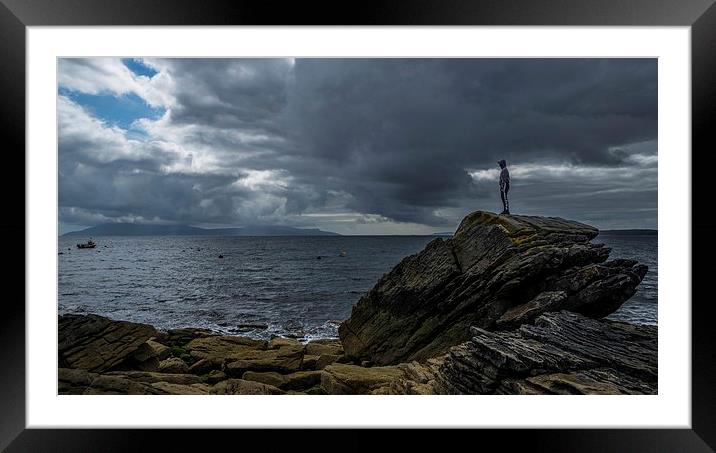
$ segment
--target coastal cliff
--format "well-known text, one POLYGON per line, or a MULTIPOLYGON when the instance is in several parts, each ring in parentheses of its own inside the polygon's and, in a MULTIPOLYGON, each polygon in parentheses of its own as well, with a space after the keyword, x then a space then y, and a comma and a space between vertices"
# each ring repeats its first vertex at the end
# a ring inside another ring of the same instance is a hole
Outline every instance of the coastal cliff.
POLYGON ((492 330, 511 329, 530 322, 544 312, 567 310, 595 318, 607 316, 633 295, 648 269, 634 260, 607 260, 611 249, 589 242, 598 235, 598 229, 577 222, 548 217, 504 216, 478 211, 466 216, 451 239, 435 239, 421 252, 406 258, 380 280, 354 307, 350 317, 339 326, 339 334, 347 355, 355 359, 386 365, 415 360, 420 361, 444 353, 451 347, 471 339, 471 327, 492 330))
POLYGON ((610 249, 591 242, 599 231, 588 225, 556 218, 498 215, 478 211, 467 216, 451 239, 434 239, 419 253, 406 258, 388 273, 362 298, 339 328, 340 339, 301 342, 279 337, 266 341, 189 328, 160 331, 149 325, 112 320, 96 315, 65 315, 59 317, 59 394, 653 394, 657 392, 657 328, 603 320, 632 295, 648 270, 634 260, 608 260, 610 249))

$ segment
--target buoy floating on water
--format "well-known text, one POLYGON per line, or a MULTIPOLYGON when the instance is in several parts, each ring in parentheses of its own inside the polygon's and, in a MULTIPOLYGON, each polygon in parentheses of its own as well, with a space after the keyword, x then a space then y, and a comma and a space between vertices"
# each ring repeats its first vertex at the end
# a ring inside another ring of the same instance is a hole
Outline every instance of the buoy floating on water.
POLYGON ((220 254, 218 257, 219 259, 223 259, 224 257, 224 256, 220 254))

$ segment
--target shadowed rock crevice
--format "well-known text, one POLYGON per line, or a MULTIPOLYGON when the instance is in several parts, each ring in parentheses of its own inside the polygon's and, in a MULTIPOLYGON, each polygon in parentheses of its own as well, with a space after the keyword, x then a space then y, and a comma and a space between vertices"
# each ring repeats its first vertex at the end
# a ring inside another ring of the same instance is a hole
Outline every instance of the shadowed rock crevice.
POLYGON ((366 360, 382 365, 424 360, 445 353, 450 347, 469 340, 472 326, 488 330, 511 329, 532 321, 542 313, 566 309, 596 318, 604 317, 614 311, 633 294, 647 271, 647 267, 630 260, 607 261, 611 249, 589 242, 599 234, 596 228, 576 222, 551 217, 504 216, 478 211, 464 218, 452 239, 437 239, 429 243, 422 252, 405 258, 378 282, 353 308, 350 318, 340 325, 339 333, 347 355, 355 360, 366 360))

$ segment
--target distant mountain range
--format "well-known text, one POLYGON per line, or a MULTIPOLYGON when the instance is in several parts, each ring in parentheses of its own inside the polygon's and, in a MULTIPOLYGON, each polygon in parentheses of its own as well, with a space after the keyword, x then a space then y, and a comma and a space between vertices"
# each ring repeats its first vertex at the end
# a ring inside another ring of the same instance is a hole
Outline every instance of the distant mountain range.
POLYGON ((650 229, 625 229, 623 230, 600 230, 599 234, 602 235, 658 235, 658 230, 650 229))
MULTIPOLYGON (((84 237, 107 236, 145 236, 178 235, 223 236, 340 236, 340 234, 321 230, 316 228, 301 228, 271 225, 238 227, 234 228, 219 228, 211 229, 181 225, 147 225, 123 223, 113 223, 94 226, 79 231, 69 232, 61 236, 80 236, 84 237)), ((601 230, 600 235, 658 235, 658 230, 648 229, 628 229, 624 230, 601 230)), ((432 233, 433 236, 451 236, 455 233, 447 232, 432 233)))
POLYGON ((324 231, 316 228, 299 228, 284 226, 251 226, 232 228, 221 228, 211 229, 181 225, 146 225, 123 223, 114 223, 94 226, 83 230, 66 233, 62 236, 81 236, 85 237, 106 236, 145 236, 178 235, 225 236, 341 236, 337 233, 324 231))

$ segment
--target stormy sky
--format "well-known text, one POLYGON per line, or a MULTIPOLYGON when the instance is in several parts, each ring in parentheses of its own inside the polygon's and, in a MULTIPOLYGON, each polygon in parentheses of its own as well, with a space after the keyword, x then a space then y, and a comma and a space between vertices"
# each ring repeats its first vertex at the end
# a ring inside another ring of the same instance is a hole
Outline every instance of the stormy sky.
POLYGON ((103 223, 122 222, 208 226, 282 225, 319 228, 344 234, 422 234, 453 230, 464 215, 476 209, 500 212, 498 159, 507 159, 512 179, 510 202, 514 214, 558 216, 586 222, 601 228, 657 228, 657 61, 653 59, 143 59, 60 59, 58 81, 59 189, 60 233, 103 223))

